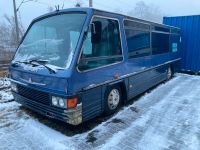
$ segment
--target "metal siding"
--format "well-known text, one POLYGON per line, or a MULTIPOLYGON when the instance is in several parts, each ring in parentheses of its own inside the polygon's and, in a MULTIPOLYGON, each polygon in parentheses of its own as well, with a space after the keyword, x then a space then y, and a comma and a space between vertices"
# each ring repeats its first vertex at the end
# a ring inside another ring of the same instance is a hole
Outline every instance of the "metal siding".
POLYGON ((179 17, 164 17, 163 22, 165 24, 175 26, 181 28, 181 32, 182 40, 181 48, 182 52, 181 51, 182 60, 182 64, 181 69, 183 70, 195 72, 200 72, 200 27, 199 29, 200 23, 200 16, 181 16, 179 17))
POLYGON ((83 93, 82 97, 83 109, 83 120, 84 122, 91 119, 97 117, 95 116, 99 116, 102 112, 102 100, 103 102, 102 93, 102 87, 96 87, 98 88, 91 89, 83 93))
POLYGON ((167 72, 166 72, 169 66, 168 65, 164 65, 158 68, 152 69, 145 72, 139 73, 141 74, 134 75, 130 77, 129 78, 129 86, 132 85, 132 88, 129 88, 128 97, 128 99, 130 99, 136 96, 157 84, 165 80, 166 80, 167 76, 167 72))

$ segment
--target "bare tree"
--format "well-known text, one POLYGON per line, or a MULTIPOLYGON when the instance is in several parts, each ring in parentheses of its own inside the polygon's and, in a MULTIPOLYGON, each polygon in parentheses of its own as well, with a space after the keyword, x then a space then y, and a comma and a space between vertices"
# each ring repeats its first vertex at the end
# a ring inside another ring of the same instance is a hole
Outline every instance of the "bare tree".
POLYGON ((158 6, 151 4, 147 5, 149 4, 147 4, 143 1, 138 1, 140 2, 136 3, 135 8, 127 14, 129 14, 129 15, 143 19, 152 21, 160 23, 162 22, 162 17, 163 19, 164 14, 159 8, 158 6))
POLYGON ((48 12, 53 12, 54 10, 55 9, 51 6, 50 5, 47 9, 48 12))
MULTIPOLYGON (((11 38, 11 30, 9 26, 5 22, 1 22, 0 25, 0 60, 10 60, 12 57, 14 53, 14 48, 16 48, 16 44, 15 46, 12 45, 11 38)), ((16 35, 16 32, 15 33, 16 35)))
POLYGON ((10 37, 8 36, 10 33, 10 29, 7 24, 6 25, 3 21, 3 23, 0 23, 0 42, 1 44, 0 45, 1 49, 7 46, 8 45, 10 45, 10 37))
MULTIPOLYGON (((16 31, 15 29, 16 29, 14 16, 12 16, 4 15, 4 16, 0 23, 0 60, 10 60, 13 56, 17 46, 18 46, 18 43, 16 31)), ((22 27, 21 18, 19 14, 19 24, 18 29, 19 27, 19 35, 20 39, 21 39, 25 31, 23 25, 22 27)))
MULTIPOLYGON (((17 40, 17 36, 15 30, 15 21, 13 16, 9 17, 8 15, 4 15, 4 17, 7 22, 8 26, 10 30, 10 43, 11 41, 10 45, 14 45, 13 46, 18 44, 17 40)), ((24 29, 22 24, 21 21, 21 17, 17 17, 19 18, 19 27, 18 25, 19 31, 19 38, 21 39, 24 33, 24 29)))
MULTIPOLYGON (((5 22, 0 22, 0 38, 1 36, 0 40, 1 46, 4 45, 2 46, 12 47, 16 47, 18 45, 16 32, 15 30, 16 26, 15 21, 13 16, 4 15, 4 18, 5 22)), ((21 39, 25 31, 21 21, 21 18, 19 14, 19 35, 20 39, 21 39)))
POLYGON ((75 7, 82 7, 83 3, 82 0, 76 0, 75 7))

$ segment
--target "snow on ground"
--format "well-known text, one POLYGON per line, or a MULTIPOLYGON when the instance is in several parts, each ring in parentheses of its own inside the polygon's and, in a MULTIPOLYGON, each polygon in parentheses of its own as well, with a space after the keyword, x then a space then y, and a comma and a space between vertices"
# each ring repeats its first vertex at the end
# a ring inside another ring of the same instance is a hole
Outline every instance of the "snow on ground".
MULTIPOLYGON (((97 149, 110 150, 114 149, 118 150, 125 149, 154 150, 200 150, 200 102, 199 98, 200 88, 200 77, 182 74, 177 74, 172 80, 162 84, 150 92, 145 94, 132 104, 126 106, 111 118, 99 124, 88 131, 77 133, 71 136, 60 131, 69 130, 67 125, 65 126, 59 124, 53 125, 51 127, 38 120, 42 120, 38 116, 32 115, 15 102, 0 103, 0 149, 48 149, 52 150, 56 149, 97 149), (63 130, 56 130, 59 126, 63 130)), ((78 131, 80 126, 76 127, 78 131)))
POLYGON ((10 82, 8 78, 4 77, 6 78, 0 78, 0 89, 2 89, 4 87, 9 87, 10 86, 10 82))
POLYGON ((4 79, 0 79, 0 105, 2 103, 9 102, 13 100, 13 97, 10 91, 10 82, 8 78, 2 78, 4 79))
POLYGON ((9 88, 6 88, 0 91, 0 104, 3 103, 13 101, 13 97, 11 92, 9 88))
POLYGON ((24 112, 19 109, 20 105, 15 102, 10 102, 12 103, 7 104, 9 103, 1 104, 0 107, 0 118, 1 122, 0 127, 0 149, 5 150, 5 149, 14 150, 19 150, 24 149, 28 150, 35 149, 49 149, 47 150, 56 149, 62 150, 66 149, 70 149, 70 142, 66 145, 61 142, 65 142, 67 139, 65 136, 58 132, 50 128, 48 128, 44 125, 31 118, 31 117, 24 112))

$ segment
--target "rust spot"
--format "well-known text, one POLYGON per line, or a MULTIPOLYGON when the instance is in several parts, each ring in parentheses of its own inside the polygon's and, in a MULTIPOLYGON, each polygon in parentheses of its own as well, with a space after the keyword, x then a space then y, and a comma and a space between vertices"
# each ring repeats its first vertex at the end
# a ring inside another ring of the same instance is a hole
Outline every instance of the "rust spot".
POLYGON ((116 74, 113 75, 114 80, 115 79, 119 79, 120 75, 116 73, 116 74))

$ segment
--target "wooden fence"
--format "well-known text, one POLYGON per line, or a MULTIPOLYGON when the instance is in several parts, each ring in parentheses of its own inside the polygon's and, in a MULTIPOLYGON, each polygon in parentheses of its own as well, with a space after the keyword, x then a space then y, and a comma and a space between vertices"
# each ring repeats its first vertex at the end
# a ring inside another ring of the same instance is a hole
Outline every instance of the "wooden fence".
POLYGON ((10 62, 11 61, 1 61, 0 59, 0 77, 3 77, 6 73, 8 70, 8 66, 10 62))
POLYGON ((8 66, 10 62, 10 61, 13 57, 15 53, 16 48, 14 47, 9 46, 5 47, 7 46, 1 46, 0 44, 0 77, 4 76, 5 74, 8 70, 8 66))

